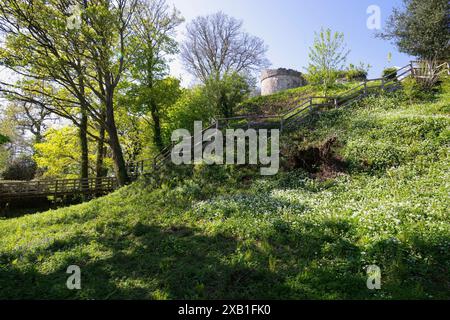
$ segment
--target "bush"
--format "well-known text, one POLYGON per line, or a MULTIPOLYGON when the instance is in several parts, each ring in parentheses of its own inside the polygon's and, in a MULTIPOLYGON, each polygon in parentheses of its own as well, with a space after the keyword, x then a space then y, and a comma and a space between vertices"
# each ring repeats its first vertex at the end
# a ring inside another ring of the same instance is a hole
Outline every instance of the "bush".
POLYGON ((417 82, 418 81, 414 78, 409 77, 402 82, 403 90, 404 93, 406 97, 410 102, 410 103, 420 101, 431 100, 433 96, 433 92, 431 90, 427 90, 421 86, 421 84, 417 82))
POLYGON ((37 168, 36 162, 29 156, 22 156, 9 163, 1 175, 4 180, 12 180, 27 181, 32 180, 35 176, 37 168))
POLYGON ((8 137, 0 134, 0 145, 4 144, 10 141, 8 137))
POLYGON ((397 78, 397 68, 393 67, 388 67, 390 68, 385 68, 382 73, 382 77, 385 78, 387 78, 389 80, 393 80, 397 78))
POLYGON ((367 79, 368 72, 371 66, 367 64, 367 66, 362 63, 361 62, 359 66, 352 65, 351 63, 345 72, 345 77, 348 81, 357 80, 363 80, 367 79))
POLYGON ((348 81, 362 81, 366 79, 367 79, 368 72, 371 66, 369 65, 365 65, 364 63, 360 63, 358 66, 351 64, 344 70, 337 71, 337 78, 340 79, 348 81))
POLYGON ((350 81, 355 80, 365 80, 367 77, 367 72, 363 70, 358 70, 354 69, 356 70, 351 70, 347 71, 346 78, 346 79, 350 81))

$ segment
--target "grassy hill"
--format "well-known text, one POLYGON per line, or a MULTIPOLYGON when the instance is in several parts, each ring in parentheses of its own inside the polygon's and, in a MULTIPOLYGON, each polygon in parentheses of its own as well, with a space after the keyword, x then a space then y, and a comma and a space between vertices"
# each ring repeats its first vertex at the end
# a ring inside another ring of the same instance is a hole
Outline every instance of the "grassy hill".
MULTIPOLYGON (((302 127, 283 138, 283 169, 275 177, 260 177, 254 168, 197 166, 191 171, 187 168, 177 168, 159 181, 140 181, 105 197, 84 204, 24 217, 0 220, 0 298, 52 298, 107 299, 122 298, 165 299, 187 298, 330 299, 450 298, 449 150, 450 140, 450 85, 445 82, 440 93, 425 101, 412 102, 401 93, 368 98, 344 110, 333 110, 318 116, 312 115, 302 127), (372 264, 381 267, 382 290, 367 290, 365 266, 372 264), (66 288, 67 266, 80 265, 82 276, 81 290, 70 291, 66 288)), ((285 92, 274 97, 255 98, 247 103, 257 110, 265 110, 276 98, 281 109, 293 101, 285 92)))

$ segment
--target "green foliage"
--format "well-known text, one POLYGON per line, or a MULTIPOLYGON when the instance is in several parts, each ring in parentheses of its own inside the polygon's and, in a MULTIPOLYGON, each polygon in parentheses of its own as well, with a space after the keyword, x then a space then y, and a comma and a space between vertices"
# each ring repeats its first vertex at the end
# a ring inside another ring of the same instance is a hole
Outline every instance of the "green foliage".
POLYGON ((0 145, 2 145, 8 142, 10 142, 10 140, 7 136, 3 135, 0 134, 0 145))
MULTIPOLYGON (((169 111, 182 95, 182 90, 178 79, 170 77, 159 79, 153 79, 151 85, 133 84, 124 87, 124 92, 120 98, 121 103, 127 106, 127 111, 132 115, 143 120, 151 130, 147 136, 150 136, 154 146, 159 148, 165 143, 164 138, 165 133, 164 128, 168 125, 169 111)), ((125 123, 130 121, 126 119, 129 114, 123 114, 125 123)), ((148 141, 143 141, 145 145, 148 145, 148 141)))
POLYGON ((334 84, 339 77, 340 71, 336 70, 332 70, 324 71, 326 70, 321 70, 315 66, 309 66, 307 70, 307 74, 305 76, 307 82, 313 85, 322 87, 322 91, 323 95, 327 95, 327 90, 334 84))
MULTIPOLYGON (((244 101, 238 107, 236 113, 240 115, 249 114, 256 114, 258 115, 265 114, 269 115, 280 114, 289 110, 297 106, 302 103, 311 96, 322 96, 323 92, 322 87, 312 84, 307 84, 307 85, 297 88, 282 91, 271 95, 254 97, 244 101)), ((349 81, 342 83, 336 83, 327 90, 329 96, 334 96, 339 95, 350 89, 359 85, 360 81, 349 81)))
POLYGON ((31 180, 35 177, 37 169, 36 163, 31 156, 23 155, 14 159, 7 164, 6 167, 1 174, 2 179, 6 180, 10 180, 27 181, 31 180))
POLYGON ((403 92, 367 98, 351 108, 334 110, 310 118, 296 132, 282 138, 287 142, 301 146, 315 144, 334 134, 342 144, 336 152, 352 165, 331 180, 314 179, 304 170, 281 172, 275 177, 261 177, 256 173, 243 168, 198 165, 178 175, 184 169, 176 168, 158 183, 140 181, 103 198, 76 206, 24 217, 0 221, 1 298, 121 299, 357 299, 449 299, 448 277, 444 271, 450 268, 450 233, 448 205, 448 196, 449 92, 446 84, 434 101, 424 101, 411 105, 405 101, 403 92), (66 271, 69 264, 82 265, 84 290, 66 290, 66 271), (382 269, 382 290, 366 289, 367 276, 365 268, 373 263, 382 269))
POLYGON ((170 143, 170 136, 173 131, 180 128, 189 130, 192 133, 194 121, 202 121, 205 127, 210 124, 213 118, 220 117, 229 117, 235 112, 237 105, 243 101, 249 94, 249 87, 246 78, 235 73, 226 74, 221 78, 209 78, 204 85, 198 86, 191 89, 185 89, 180 96, 178 100, 167 109, 167 121, 163 126, 164 140, 166 144, 170 143))
POLYGON ((216 108, 216 114, 225 117, 232 117, 238 104, 246 98, 250 92, 248 83, 245 77, 235 72, 231 73, 226 73, 222 76, 216 75, 211 76, 205 81, 204 90, 206 96, 216 108))
POLYGON ((202 121, 204 125, 208 125, 216 114, 216 110, 214 105, 205 93, 203 87, 195 87, 191 89, 185 89, 178 100, 168 109, 167 122, 164 127, 165 140, 166 144, 170 143, 170 137, 173 131, 177 129, 186 129, 193 133, 194 121, 202 121))
POLYGON ((382 73, 382 77, 389 80, 392 80, 397 78, 397 68, 393 67, 387 67, 389 68, 385 68, 382 73))
POLYGON ((360 63, 358 66, 353 64, 350 64, 348 68, 344 71, 344 76, 347 81, 359 81, 363 80, 367 78, 368 72, 371 67, 370 65, 365 65, 364 63, 360 63))
POLYGON ((2 115, 0 121, 0 140, 4 142, 0 144, 0 172, 2 172, 8 165, 11 159, 13 149, 9 146, 13 146, 19 150, 21 149, 25 149, 27 146, 25 139, 21 139, 20 133, 18 129, 17 121, 11 116, 10 109, 6 106, 0 106, 0 112, 2 115))
MULTIPOLYGON (((43 141, 34 145, 35 150, 34 159, 38 166, 40 172, 42 172, 42 178, 60 178, 75 179, 79 177, 81 162, 79 154, 81 148, 78 136, 78 128, 71 126, 67 126, 60 129, 51 128, 45 133, 43 141)), ((90 150, 88 157, 91 164, 95 164, 95 144, 90 142, 89 146, 90 150)), ((106 168, 111 169, 112 165, 111 159, 107 157, 104 164, 106 168)), ((91 176, 95 175, 95 168, 90 165, 89 170, 91 176)))
POLYGON ((439 89, 435 87, 428 87, 423 85, 423 83, 419 83, 415 78, 408 78, 402 81, 402 85, 405 96, 410 103, 421 101, 428 101, 432 100, 435 93, 432 92, 439 89))
MULTIPOLYGON (((81 151, 80 142, 78 138, 78 130, 74 127, 65 127, 61 129, 50 129, 45 133, 43 142, 37 143, 34 145, 36 152, 34 158, 38 166, 43 172, 42 178, 78 178, 81 164, 79 155, 81 151)), ((91 158, 90 160, 95 160, 91 158)))
POLYGON ((385 39, 391 40, 395 43, 399 50, 412 56, 416 56, 425 59, 448 59, 450 51, 450 34, 449 29, 450 3, 446 0, 430 0, 426 1, 418 0, 403 0, 404 8, 395 8, 392 14, 388 19, 386 29, 379 36, 385 39))
POLYGON ((314 95, 319 92, 319 87, 309 84, 308 85, 301 87, 282 91, 271 95, 263 96, 257 96, 246 100, 240 103, 236 110, 236 114, 240 115, 249 114, 255 114, 259 115, 266 114, 277 114, 287 110, 296 106, 302 98, 314 95))
POLYGON ((309 56, 310 62, 307 69, 308 73, 306 76, 308 81, 313 84, 318 84, 322 85, 324 93, 326 96, 327 89, 331 87, 335 82, 346 61, 347 57, 349 53, 344 42, 344 37, 343 33, 336 32, 332 33, 331 29, 321 29, 320 33, 315 33, 314 43, 310 50, 309 56))
POLYGON ((0 147, 0 172, 2 172, 6 166, 8 162, 9 158, 9 152, 2 147, 0 147))
POLYGON ((183 20, 175 8, 170 9, 164 0, 152 0, 150 1, 138 2, 136 16, 138 23, 136 27, 139 31, 130 36, 133 48, 131 56, 131 72, 133 80, 132 88, 128 94, 132 96, 131 110, 143 117, 152 129, 152 140, 158 150, 164 148, 162 128, 168 106, 174 103, 180 95, 179 79, 168 77, 168 56, 178 53, 178 44, 175 38, 175 29, 183 20))

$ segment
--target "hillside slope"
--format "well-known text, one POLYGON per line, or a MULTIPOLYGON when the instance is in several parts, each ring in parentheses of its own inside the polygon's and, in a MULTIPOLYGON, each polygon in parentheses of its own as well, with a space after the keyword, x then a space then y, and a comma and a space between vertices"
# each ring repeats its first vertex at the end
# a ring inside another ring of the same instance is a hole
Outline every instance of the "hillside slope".
POLYGON ((183 168, 165 178, 161 185, 140 181, 103 198, 76 206, 18 218, 0 220, 0 298, 47 298, 112 299, 117 298, 160 299, 192 298, 327 299, 450 298, 450 248, 449 199, 450 93, 448 82, 434 101, 412 104, 400 94, 368 98, 349 109, 328 111, 319 118, 312 116, 304 126, 284 139, 284 170, 275 177, 261 177, 251 168, 196 166, 191 176, 183 168), (302 161, 293 161, 315 147, 321 151, 326 141, 334 141, 327 150, 329 159, 337 159, 343 166, 333 167, 326 159, 311 168, 302 167, 302 161), (381 267, 382 290, 367 290, 365 266, 372 264, 381 267), (82 289, 71 291, 66 288, 66 270, 69 265, 79 265, 82 273, 82 289))

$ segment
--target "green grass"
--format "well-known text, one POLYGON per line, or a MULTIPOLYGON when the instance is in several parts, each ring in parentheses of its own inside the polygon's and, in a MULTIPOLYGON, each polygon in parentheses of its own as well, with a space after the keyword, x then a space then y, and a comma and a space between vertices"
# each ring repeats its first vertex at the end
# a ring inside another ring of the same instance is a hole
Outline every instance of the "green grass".
MULTIPOLYGON (((279 92, 275 94, 266 96, 259 96, 246 100, 238 106, 236 112, 237 115, 246 115, 250 114, 263 115, 273 115, 280 114, 289 110, 290 109, 295 107, 304 102, 306 98, 313 96, 319 97, 323 97, 324 95, 323 89, 315 85, 307 84, 309 85, 279 92)), ((337 96, 353 88, 358 87, 362 82, 351 82, 336 84, 327 91, 326 96, 329 97, 337 96)), ((368 87, 379 85, 379 82, 376 81, 368 83, 368 87)), ((314 103, 321 102, 316 99, 314 103)))
POLYGON ((191 174, 188 168, 180 168, 165 177, 161 183, 140 181, 103 198, 76 206, 18 218, 0 220, 0 298, 114 299, 119 298, 162 299, 233 299, 245 298, 268 299, 381 299, 450 298, 449 150, 450 142, 450 91, 448 87, 432 102, 418 102, 412 105, 399 94, 369 98, 345 110, 334 110, 311 118, 298 130, 284 137, 284 145, 293 150, 319 145, 330 136, 338 137, 335 152, 347 162, 347 170, 328 180, 314 179, 303 170, 283 171, 276 176, 262 178, 254 168, 196 166, 191 174), (82 290, 69 291, 66 287, 66 268, 72 264, 81 266, 82 290), (375 264, 381 268, 382 290, 367 290, 365 266, 375 264))

